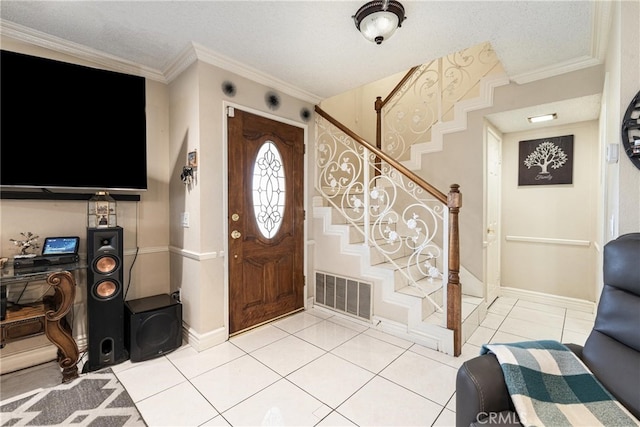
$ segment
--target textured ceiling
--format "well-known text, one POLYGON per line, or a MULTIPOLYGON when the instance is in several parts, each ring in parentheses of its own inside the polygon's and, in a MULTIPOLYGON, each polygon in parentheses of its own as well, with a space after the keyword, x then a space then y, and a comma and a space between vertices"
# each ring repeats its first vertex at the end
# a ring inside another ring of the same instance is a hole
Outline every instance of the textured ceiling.
POLYGON ((601 41, 599 29, 603 24, 600 14, 603 2, 566 0, 560 1, 403 1, 407 19, 393 37, 379 45, 367 41, 356 31, 352 16, 365 1, 47 1, 3 0, 0 11, 3 22, 18 24, 156 71, 165 76, 179 56, 193 44, 299 89, 313 99, 321 100, 408 69, 414 66, 487 41, 491 43, 509 76, 515 80, 528 80, 597 63, 601 41))
MULTIPOLYGON (((525 83, 602 63, 607 42, 611 5, 610 1, 553 0, 467 1, 402 0, 408 18, 394 36, 379 45, 367 41, 357 31, 351 17, 366 1, 319 0, 257 1, 253 0, 147 1, 56 1, 2 0, 0 8, 0 34, 13 36, 17 33, 28 42, 46 40, 45 45, 65 46, 67 52, 79 52, 91 58, 107 58, 107 63, 119 62, 125 65, 124 73, 132 70, 146 77, 168 82, 179 72, 186 59, 198 58, 246 76, 313 103, 407 70, 411 67, 484 42, 490 42, 510 79, 518 83, 525 83)), ((491 115, 490 119, 502 132, 514 132, 566 123, 597 119, 599 112, 599 96, 595 96, 491 115), (541 112, 557 112, 560 120, 533 125, 527 123, 525 118, 541 112)))

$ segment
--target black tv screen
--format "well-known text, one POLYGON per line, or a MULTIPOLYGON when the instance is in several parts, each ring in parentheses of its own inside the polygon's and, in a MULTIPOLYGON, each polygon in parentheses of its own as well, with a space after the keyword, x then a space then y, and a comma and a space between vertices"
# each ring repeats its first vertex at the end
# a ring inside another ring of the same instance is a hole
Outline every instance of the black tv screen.
POLYGON ((4 187, 54 189, 124 190, 147 190, 145 91, 145 81, 143 77, 108 71, 2 50, 0 61, 0 185, 4 187))

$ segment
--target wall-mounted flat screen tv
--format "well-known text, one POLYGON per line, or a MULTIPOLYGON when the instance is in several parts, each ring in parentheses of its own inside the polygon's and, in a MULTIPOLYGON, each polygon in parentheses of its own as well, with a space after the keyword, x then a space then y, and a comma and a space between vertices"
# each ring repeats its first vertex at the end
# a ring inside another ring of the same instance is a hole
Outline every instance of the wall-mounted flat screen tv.
POLYGON ((144 77, 108 71, 2 50, 0 76, 0 185, 4 188, 73 189, 104 190, 147 190, 146 100, 144 77))

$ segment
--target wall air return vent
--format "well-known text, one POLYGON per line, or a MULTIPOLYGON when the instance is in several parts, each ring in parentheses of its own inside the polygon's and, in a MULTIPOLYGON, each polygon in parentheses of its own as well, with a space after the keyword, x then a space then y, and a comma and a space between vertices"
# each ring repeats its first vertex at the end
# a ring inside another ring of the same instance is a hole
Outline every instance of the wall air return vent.
POLYGON ((372 284, 321 272, 315 272, 315 303, 322 306, 363 319, 371 320, 372 304, 372 284))

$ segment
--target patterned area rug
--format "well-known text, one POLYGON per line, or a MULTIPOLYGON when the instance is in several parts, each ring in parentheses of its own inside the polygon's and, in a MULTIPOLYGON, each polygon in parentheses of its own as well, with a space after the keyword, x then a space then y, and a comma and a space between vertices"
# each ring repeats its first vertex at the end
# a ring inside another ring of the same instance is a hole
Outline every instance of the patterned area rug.
POLYGON ((102 427, 135 426, 146 426, 144 421, 131 398, 110 368, 99 371, 83 374, 78 378, 66 384, 62 384, 52 388, 36 390, 0 402, 0 426, 45 426, 62 425, 102 427))

